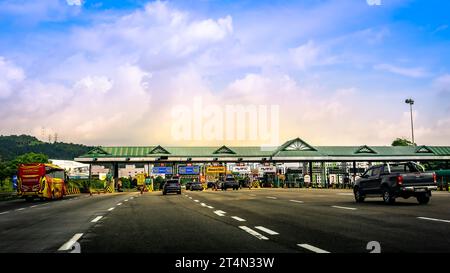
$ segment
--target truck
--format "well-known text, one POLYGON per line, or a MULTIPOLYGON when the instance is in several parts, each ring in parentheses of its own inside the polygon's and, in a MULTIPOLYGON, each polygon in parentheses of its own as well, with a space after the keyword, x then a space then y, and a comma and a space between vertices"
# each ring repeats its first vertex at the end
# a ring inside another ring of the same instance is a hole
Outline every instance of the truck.
POLYGON ((67 193, 66 183, 68 182, 68 177, 65 171, 57 165, 41 163, 34 163, 30 164, 20 164, 18 168, 18 195, 28 201, 32 201, 35 197, 44 200, 62 199, 67 193))
POLYGON ((427 204, 430 200, 432 191, 437 189, 437 182, 436 173, 432 172, 426 172, 422 166, 414 162, 402 162, 398 163, 386 163, 370 167, 355 183, 353 190, 356 202, 364 202, 366 197, 382 197, 385 204, 394 204, 397 197, 401 197, 406 199, 414 196, 420 204, 427 204))

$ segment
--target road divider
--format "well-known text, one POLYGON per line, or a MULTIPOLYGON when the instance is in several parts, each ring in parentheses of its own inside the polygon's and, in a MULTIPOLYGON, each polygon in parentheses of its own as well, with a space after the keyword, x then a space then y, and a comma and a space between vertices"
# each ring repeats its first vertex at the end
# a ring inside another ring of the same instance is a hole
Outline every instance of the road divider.
POLYGON ((331 206, 331 207, 339 209, 352 210, 357 210, 357 208, 348 207, 336 206, 331 206))
POLYGON ((327 251, 311 245, 307 244, 297 244, 298 246, 311 251, 317 253, 325 254, 326 253, 331 253, 327 251))
POLYGON ((269 229, 262 226, 255 226, 255 228, 266 233, 270 235, 279 235, 279 233, 269 229))
POLYGON ((416 217, 419 219, 432 221, 439 222, 450 223, 450 220, 439 219, 435 218, 423 217, 416 217))
POLYGON ((239 226, 239 228, 245 231, 255 237, 261 240, 268 240, 270 239, 266 237, 254 230, 246 226, 239 226))
POLYGON ((70 250, 75 243, 83 236, 83 233, 76 233, 73 237, 59 248, 58 251, 65 251, 70 250))

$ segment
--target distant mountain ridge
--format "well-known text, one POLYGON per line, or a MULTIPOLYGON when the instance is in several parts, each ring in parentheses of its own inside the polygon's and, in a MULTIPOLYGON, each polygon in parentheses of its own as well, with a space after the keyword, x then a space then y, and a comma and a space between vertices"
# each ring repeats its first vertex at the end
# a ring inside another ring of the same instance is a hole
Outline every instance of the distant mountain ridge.
POLYGON ((4 161, 12 160, 19 155, 32 152, 37 153, 42 153, 53 159, 72 160, 76 157, 87 152, 93 148, 93 147, 80 144, 58 142, 52 143, 43 142, 32 136, 26 135, 14 135, 6 136, 0 135, 0 159, 4 161))

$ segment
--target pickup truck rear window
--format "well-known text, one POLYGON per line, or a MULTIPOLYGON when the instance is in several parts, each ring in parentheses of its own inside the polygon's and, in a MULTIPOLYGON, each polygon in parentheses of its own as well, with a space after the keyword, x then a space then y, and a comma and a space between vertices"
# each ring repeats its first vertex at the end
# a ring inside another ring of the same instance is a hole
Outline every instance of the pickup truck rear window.
POLYGON ((402 172, 407 173, 411 173, 422 172, 422 170, 417 166, 413 164, 392 164, 391 166, 390 164, 391 173, 402 172))

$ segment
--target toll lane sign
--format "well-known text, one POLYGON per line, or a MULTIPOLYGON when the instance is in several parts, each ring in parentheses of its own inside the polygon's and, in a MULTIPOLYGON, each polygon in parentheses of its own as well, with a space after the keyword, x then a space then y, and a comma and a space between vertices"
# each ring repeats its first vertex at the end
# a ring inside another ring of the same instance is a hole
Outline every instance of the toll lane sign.
POLYGON ((182 175, 196 175, 200 173, 200 167, 198 166, 179 166, 178 171, 179 174, 182 175))
POLYGON ((223 166, 210 166, 206 168, 206 172, 209 173, 225 173, 226 171, 225 167, 223 166))
POLYGON ((172 167, 153 167, 152 172, 154 174, 173 174, 172 167))

